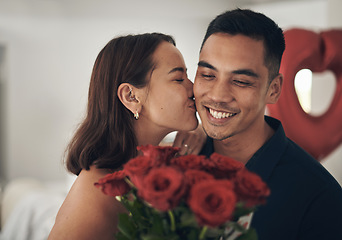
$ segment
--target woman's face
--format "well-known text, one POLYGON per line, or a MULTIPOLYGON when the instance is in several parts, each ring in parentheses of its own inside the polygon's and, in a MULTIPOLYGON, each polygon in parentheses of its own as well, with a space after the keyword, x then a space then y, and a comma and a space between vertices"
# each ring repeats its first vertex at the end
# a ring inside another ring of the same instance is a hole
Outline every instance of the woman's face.
POLYGON ((187 71, 182 54, 180 52, 175 46, 167 42, 162 42, 157 48, 153 55, 154 67, 147 78, 150 79, 148 84, 144 89, 144 99, 142 99, 142 108, 138 122, 144 123, 145 130, 156 132, 160 130, 166 134, 172 131, 179 130, 192 130, 196 128, 198 123, 196 116, 196 110, 193 97, 193 84, 187 77, 187 71))

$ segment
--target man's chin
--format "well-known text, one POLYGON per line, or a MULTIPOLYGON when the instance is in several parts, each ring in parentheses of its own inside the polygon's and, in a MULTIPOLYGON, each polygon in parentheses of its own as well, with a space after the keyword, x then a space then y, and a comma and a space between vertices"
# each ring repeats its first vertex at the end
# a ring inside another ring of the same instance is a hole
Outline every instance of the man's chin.
POLYGON ((203 128, 205 133, 211 138, 218 141, 222 141, 227 139, 231 137, 231 135, 226 134, 226 135, 221 133, 221 132, 211 130, 203 128))

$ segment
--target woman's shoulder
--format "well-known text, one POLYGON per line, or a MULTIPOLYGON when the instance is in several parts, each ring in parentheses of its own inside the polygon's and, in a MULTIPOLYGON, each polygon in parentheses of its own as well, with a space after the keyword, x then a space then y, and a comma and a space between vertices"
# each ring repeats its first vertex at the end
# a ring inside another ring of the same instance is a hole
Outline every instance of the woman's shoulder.
POLYGON ((78 238, 76 239, 107 239, 104 235, 108 235, 109 239, 113 239, 117 223, 118 215, 119 213, 124 211, 124 207, 113 197, 103 194, 100 189, 95 187, 93 184, 110 172, 92 167, 88 170, 82 170, 70 190, 57 215, 55 225, 52 230, 49 239, 64 239, 59 234, 66 234, 69 239, 71 235, 78 238), (53 237, 54 235, 59 237, 53 237))
MULTIPOLYGON (((110 173, 108 170, 98 169, 92 166, 89 170, 82 170, 76 179, 69 192, 65 200, 65 202, 72 205, 77 204, 75 205, 79 206, 84 203, 86 205, 82 207, 94 209, 96 206, 88 206, 89 202, 96 203, 101 203, 103 204, 107 202, 111 203, 115 201, 115 199, 102 193, 100 189, 96 188, 94 185, 99 179, 105 176, 110 173)), ((96 204, 97 208, 102 207, 96 204)))

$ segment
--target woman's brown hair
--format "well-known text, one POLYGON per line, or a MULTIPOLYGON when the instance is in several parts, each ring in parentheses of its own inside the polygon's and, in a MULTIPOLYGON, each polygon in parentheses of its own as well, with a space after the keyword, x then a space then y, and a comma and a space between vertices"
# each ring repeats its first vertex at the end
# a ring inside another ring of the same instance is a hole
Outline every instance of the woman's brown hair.
POLYGON ((117 95, 118 86, 122 83, 129 83, 138 88, 144 87, 149 84, 148 74, 154 65, 152 56, 156 49, 162 41, 167 41, 175 45, 174 39, 170 36, 159 33, 148 33, 144 34, 123 36, 112 39, 100 52, 95 62, 92 73, 90 82, 88 98, 88 104, 86 117, 80 125, 67 148, 66 167, 71 172, 78 175, 82 169, 89 170, 90 166, 95 164, 97 168, 117 169, 121 167, 123 163, 136 155, 137 140, 134 132, 133 123, 134 119, 132 113, 122 104, 117 95))

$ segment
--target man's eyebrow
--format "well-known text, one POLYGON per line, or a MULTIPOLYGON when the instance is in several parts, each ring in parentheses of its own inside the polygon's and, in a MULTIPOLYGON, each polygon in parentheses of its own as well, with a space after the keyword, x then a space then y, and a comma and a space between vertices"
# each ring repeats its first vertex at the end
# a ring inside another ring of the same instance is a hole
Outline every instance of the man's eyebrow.
POLYGON ((248 69, 238 69, 240 70, 235 70, 232 72, 233 74, 242 75, 250 76, 252 77, 259 78, 259 75, 252 70, 248 69))
POLYGON ((217 71, 217 69, 212 65, 207 62, 203 61, 199 61, 198 63, 198 67, 203 67, 211 69, 215 71, 217 71))
POLYGON ((174 72, 177 72, 178 71, 183 73, 186 72, 186 71, 187 70, 182 67, 176 67, 174 68, 167 73, 170 74, 174 72))
MULTIPOLYGON (((252 77, 259 78, 259 75, 252 70, 250 69, 237 69, 239 70, 235 70, 232 72, 233 74, 242 75, 250 76, 252 77)), ((199 60, 198 67, 203 67, 211 69, 215 71, 217 71, 217 69, 212 65, 205 61, 200 61, 199 60)))

